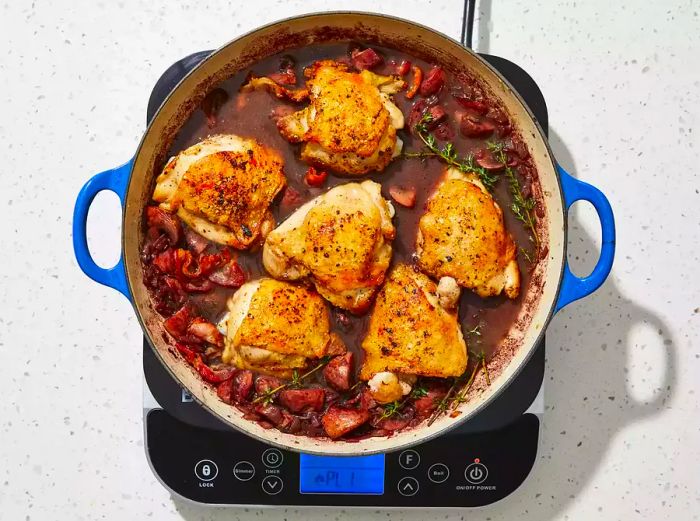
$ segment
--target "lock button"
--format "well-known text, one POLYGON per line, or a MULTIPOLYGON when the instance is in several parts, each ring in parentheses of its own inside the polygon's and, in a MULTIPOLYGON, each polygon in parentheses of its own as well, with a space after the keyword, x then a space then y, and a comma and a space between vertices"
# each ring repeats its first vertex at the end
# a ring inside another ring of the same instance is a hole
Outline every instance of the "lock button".
POLYGON ((197 462, 194 468, 194 472, 196 477, 200 480, 206 482, 214 480, 218 474, 218 467, 214 461, 208 459, 204 459, 197 462))

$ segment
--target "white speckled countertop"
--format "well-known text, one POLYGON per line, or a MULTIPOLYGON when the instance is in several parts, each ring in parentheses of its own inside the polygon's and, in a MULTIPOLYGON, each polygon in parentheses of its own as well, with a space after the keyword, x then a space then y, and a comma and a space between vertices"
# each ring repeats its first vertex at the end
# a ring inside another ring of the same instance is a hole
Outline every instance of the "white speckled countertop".
MULTIPOLYGON (((549 106, 552 147, 563 166, 605 191, 615 207, 618 230, 617 263, 609 280, 594 296, 565 308, 553 321, 548 335, 545 417, 538 462, 527 482, 505 501, 477 511, 400 511, 205 509, 171 498, 148 469, 142 442, 141 335, 131 307, 120 294, 87 280, 76 267, 70 244, 71 215, 76 192, 90 175, 130 158, 143 130, 148 93, 161 72, 175 60, 194 51, 214 47, 266 21, 323 8, 376 10, 414 19, 457 37, 460 31, 461 2, 384 1, 173 2, 153 1, 6 2, 0 4, 0 234, 4 245, 0 281, 0 520, 160 519, 212 520, 285 519, 336 520, 401 519, 540 520, 551 519, 697 519, 700 505, 700 419, 697 390, 700 379, 700 279, 697 275, 700 238, 700 181, 697 158, 700 151, 700 4, 691 0, 659 2, 593 0, 574 2, 481 0, 478 50, 507 57, 527 69, 542 87, 549 106)), ((101 196, 90 224, 91 243, 99 259, 109 264, 117 257, 119 217, 115 197, 101 196)), ((592 210, 584 205, 571 216, 571 256, 582 271, 592 266, 600 233, 592 210)))

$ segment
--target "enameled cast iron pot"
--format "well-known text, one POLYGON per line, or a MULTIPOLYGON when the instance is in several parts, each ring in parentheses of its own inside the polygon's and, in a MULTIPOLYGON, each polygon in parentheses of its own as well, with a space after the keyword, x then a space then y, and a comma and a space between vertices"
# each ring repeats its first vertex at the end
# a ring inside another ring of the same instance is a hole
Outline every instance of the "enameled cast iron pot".
POLYGON ((566 305, 595 291, 610 273, 614 255, 615 233, 611 205, 599 190, 570 176, 556 162, 540 127, 520 97, 500 74, 477 55, 443 34, 409 21, 376 14, 351 12, 335 12, 300 16, 270 24, 238 38, 214 52, 181 81, 163 103, 147 129, 133 158, 122 166, 97 174, 84 185, 76 201, 73 226, 73 240, 76 257, 81 269, 92 279, 119 291, 131 301, 150 345, 172 376, 212 413, 233 427, 271 445, 315 454, 356 455, 391 451, 422 442, 443 433, 475 415, 513 380, 532 354, 553 314, 566 305), (387 437, 376 437, 353 443, 302 437, 264 429, 254 422, 243 419, 239 411, 219 400, 214 389, 206 385, 186 362, 170 351, 164 339, 162 319, 151 306, 149 295, 142 281, 142 267, 139 259, 142 213, 151 196, 153 181, 164 164, 168 148, 177 131, 211 88, 220 81, 270 55, 286 49, 317 43, 350 40, 392 47, 442 65, 456 73, 465 69, 477 76, 506 109, 533 157, 539 177, 539 190, 534 186, 534 192, 545 209, 545 216, 540 221, 540 231, 547 253, 535 269, 518 319, 490 365, 492 384, 475 390, 470 400, 459 407, 461 413, 455 418, 444 416, 429 426, 424 425, 387 437), (121 260, 112 269, 102 269, 94 263, 88 250, 86 236, 86 219, 92 200, 101 190, 111 190, 119 196, 123 209, 121 260), (567 264, 567 209, 577 200, 588 200, 597 211, 602 226, 602 251, 596 266, 587 278, 573 276, 567 264))

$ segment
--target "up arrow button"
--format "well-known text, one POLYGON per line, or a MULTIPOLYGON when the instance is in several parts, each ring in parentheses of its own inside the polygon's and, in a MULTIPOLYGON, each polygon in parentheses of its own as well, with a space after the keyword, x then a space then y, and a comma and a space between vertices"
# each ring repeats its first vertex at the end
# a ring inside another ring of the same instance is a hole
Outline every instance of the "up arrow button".
POLYGON ((398 483, 397 488, 400 494, 404 496, 413 496, 418 492, 419 488, 419 483, 415 478, 411 477, 403 477, 398 483))

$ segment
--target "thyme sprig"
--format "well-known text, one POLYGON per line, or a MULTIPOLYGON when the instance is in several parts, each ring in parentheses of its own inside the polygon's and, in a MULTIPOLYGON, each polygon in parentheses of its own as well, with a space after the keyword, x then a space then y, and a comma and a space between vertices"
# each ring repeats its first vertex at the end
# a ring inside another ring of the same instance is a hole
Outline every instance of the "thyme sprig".
POLYGON ((379 419, 379 421, 389 418, 397 414, 402 410, 404 405, 408 402, 409 399, 413 399, 423 397, 428 395, 428 389, 419 384, 416 384, 411 391, 408 396, 407 396, 401 400, 396 400, 388 404, 384 405, 382 414, 379 419))
POLYGON ((540 239, 536 227, 536 218, 534 212, 537 203, 533 197, 524 197, 520 183, 515 170, 508 165, 508 159, 504 150, 504 144, 489 142, 487 147, 497 161, 504 165, 504 171, 507 179, 512 200, 510 208, 516 219, 522 223, 528 232, 530 241, 534 243, 534 252, 529 252, 523 248, 519 249, 530 263, 533 259, 533 253, 536 255, 540 248, 540 239))
POLYGON ((467 395, 473 384, 478 373, 483 370, 487 384, 491 386, 491 381, 487 366, 485 354, 482 350, 479 354, 471 354, 476 357, 477 361, 470 374, 467 370, 460 376, 456 378, 445 396, 439 401, 435 410, 427 422, 429 427, 435 420, 450 409, 454 412, 461 403, 467 402, 467 395), (466 378, 469 373, 469 377, 464 386, 459 388, 466 378))
POLYGON ((420 158, 437 157, 447 164, 458 169, 462 172, 467 173, 473 173, 477 175, 482 183, 489 191, 493 191, 495 185, 498 180, 498 176, 491 174, 485 169, 475 164, 474 159, 472 155, 460 158, 452 142, 447 142, 441 149, 438 145, 437 140, 433 134, 429 130, 428 126, 433 120, 432 115, 427 111, 415 126, 414 129, 417 135, 425 145, 426 150, 419 152, 408 152, 404 153, 404 157, 411 158, 420 158))
POLYGON ((326 356, 321 358, 318 364, 306 372, 300 375, 297 369, 293 370, 292 379, 288 382, 266 391, 252 400, 252 403, 261 403, 264 405, 268 405, 272 403, 279 392, 286 389, 298 387, 302 385, 303 381, 327 365, 333 357, 331 356, 326 356))

